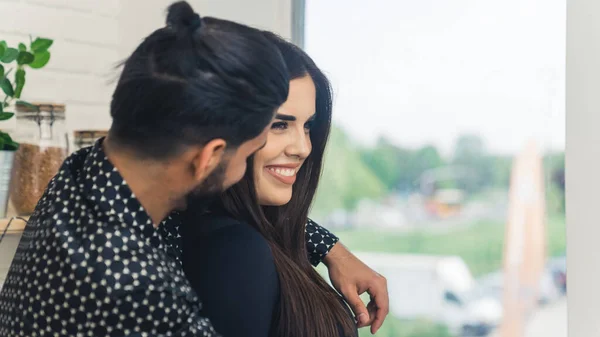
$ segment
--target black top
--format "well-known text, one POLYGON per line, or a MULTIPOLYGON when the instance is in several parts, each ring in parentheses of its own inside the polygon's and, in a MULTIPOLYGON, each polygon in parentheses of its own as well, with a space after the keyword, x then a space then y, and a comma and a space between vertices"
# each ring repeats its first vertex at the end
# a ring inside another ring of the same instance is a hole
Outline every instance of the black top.
POLYGON ((210 216, 200 223, 183 224, 183 259, 184 270, 193 287, 197 292, 203 304, 202 315, 209 318, 217 331, 225 337, 268 337, 274 312, 278 304, 279 294, 279 279, 269 246, 264 238, 250 226, 225 217, 210 216))
POLYGON ((184 270, 192 286, 197 292, 203 304, 202 315, 209 318, 215 329, 225 337, 268 337, 274 316, 277 310, 280 293, 279 280, 272 253, 266 240, 253 228, 249 225, 223 215, 193 215, 184 220, 183 231, 183 259, 184 270))

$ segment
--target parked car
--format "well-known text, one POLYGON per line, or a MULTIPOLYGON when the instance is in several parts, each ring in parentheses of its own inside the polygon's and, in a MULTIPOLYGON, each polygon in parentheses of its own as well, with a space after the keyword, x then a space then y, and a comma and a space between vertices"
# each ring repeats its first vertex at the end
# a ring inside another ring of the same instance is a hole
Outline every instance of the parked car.
MULTIPOLYGON (((566 258, 554 258, 547 261, 540 280, 538 297, 537 302, 542 305, 553 302, 566 294, 566 258)), ((479 278, 471 296, 489 296, 495 298, 502 303, 504 285, 504 274, 501 270, 479 278)))
POLYGON ((501 320, 502 310, 500 302, 496 298, 483 296, 475 298, 468 297, 476 283, 468 267, 460 257, 452 256, 409 255, 376 253, 355 253, 361 260, 387 278, 390 301, 390 314, 401 319, 425 319, 446 325, 455 336, 485 336, 497 326, 501 320))

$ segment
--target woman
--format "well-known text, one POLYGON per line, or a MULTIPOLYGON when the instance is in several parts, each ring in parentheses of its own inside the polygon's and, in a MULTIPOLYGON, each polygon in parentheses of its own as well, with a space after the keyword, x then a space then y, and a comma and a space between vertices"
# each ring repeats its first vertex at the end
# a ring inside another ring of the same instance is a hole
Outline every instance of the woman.
POLYGON ((265 32, 266 36, 279 47, 287 66, 291 80, 288 98, 279 110, 273 123, 265 146, 249 160, 248 169, 242 181, 233 187, 208 211, 188 211, 183 238, 184 249, 183 264, 187 275, 203 302, 203 314, 210 318, 216 330, 226 336, 249 336, 324 337, 357 336, 356 325, 345 303, 312 267, 307 258, 304 234, 309 208, 314 196, 321 170, 323 155, 330 129, 332 104, 330 86, 327 79, 308 56, 302 50, 271 33, 265 32))

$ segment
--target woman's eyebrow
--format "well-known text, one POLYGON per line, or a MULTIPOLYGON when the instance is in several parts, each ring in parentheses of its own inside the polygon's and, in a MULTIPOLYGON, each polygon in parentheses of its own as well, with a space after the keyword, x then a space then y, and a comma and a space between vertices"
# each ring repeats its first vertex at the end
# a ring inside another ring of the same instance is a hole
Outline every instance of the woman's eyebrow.
POLYGON ((291 115, 279 114, 280 113, 276 114, 275 119, 277 119, 285 121, 296 121, 296 117, 291 115))

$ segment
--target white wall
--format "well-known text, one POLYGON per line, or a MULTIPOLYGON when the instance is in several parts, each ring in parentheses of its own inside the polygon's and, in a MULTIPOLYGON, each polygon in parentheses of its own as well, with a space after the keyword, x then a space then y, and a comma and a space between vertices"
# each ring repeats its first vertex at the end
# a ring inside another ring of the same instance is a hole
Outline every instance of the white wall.
POLYGON ((598 194, 600 190, 600 2, 596 0, 568 0, 567 5, 567 59, 566 94, 566 179, 567 225, 568 289, 568 331, 570 337, 587 337, 600 335, 600 250, 600 217, 598 212, 600 201, 598 194))
MULTIPOLYGON (((48 66, 40 70, 32 70, 28 72, 23 98, 30 101, 42 101, 67 104, 67 126, 69 130, 88 128, 108 128, 110 124, 108 108, 114 86, 111 82, 118 74, 113 67, 131 52, 143 37, 164 24, 166 7, 174 0, 0 0, 0 40, 5 40, 10 44, 29 41, 29 35, 53 38, 55 42, 51 49, 52 57, 48 66)), ((288 38, 291 34, 290 0, 189 0, 201 16, 209 15, 232 20, 275 31, 288 38)), ((14 126, 13 121, 2 125, 5 129, 14 126)))
POLYGON ((51 49, 52 58, 46 68, 28 71, 26 84, 23 94, 24 99, 32 101, 41 101, 67 104, 67 124, 69 128, 107 127, 109 123, 107 116, 107 105, 111 92, 111 86, 107 85, 109 68, 118 60, 118 26, 119 0, 0 0, 0 40, 6 40, 11 45, 21 41, 28 44, 29 35, 53 38, 55 42, 51 49))
MULTIPOLYGON (((242 23, 255 27, 274 31, 289 39, 291 35, 291 0, 191 0, 190 3, 201 16, 212 16, 242 23)), ((173 0, 121 0, 121 11, 119 19, 120 25, 119 36, 123 55, 129 54, 142 38, 165 23, 165 10, 173 0)))

